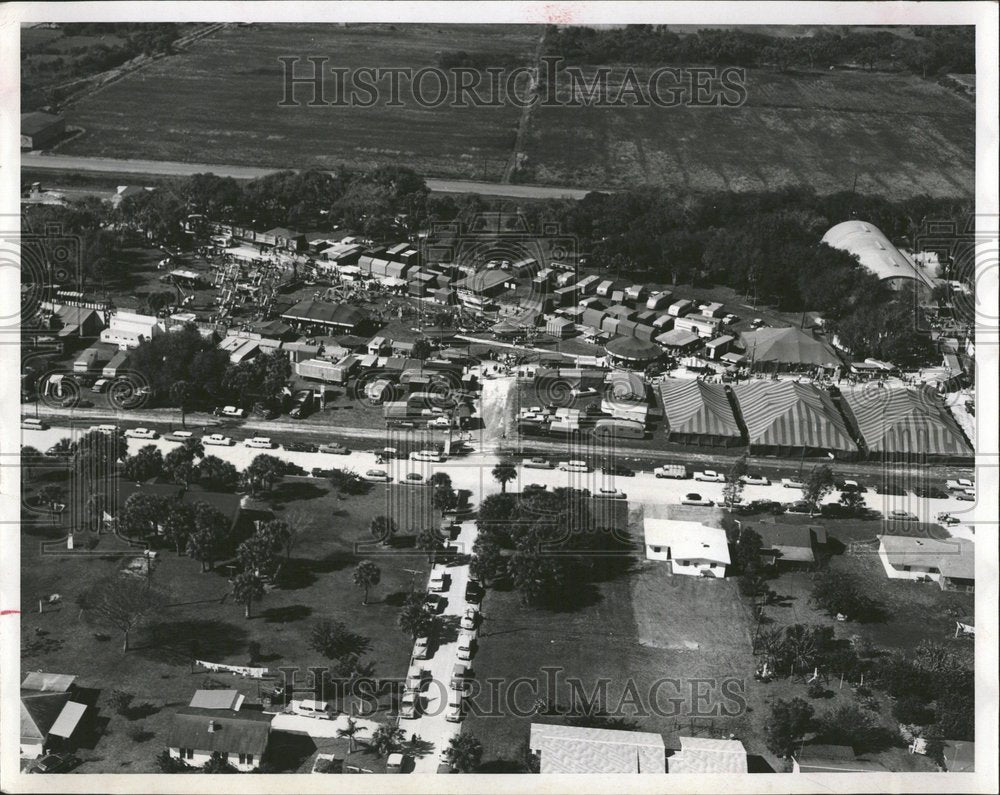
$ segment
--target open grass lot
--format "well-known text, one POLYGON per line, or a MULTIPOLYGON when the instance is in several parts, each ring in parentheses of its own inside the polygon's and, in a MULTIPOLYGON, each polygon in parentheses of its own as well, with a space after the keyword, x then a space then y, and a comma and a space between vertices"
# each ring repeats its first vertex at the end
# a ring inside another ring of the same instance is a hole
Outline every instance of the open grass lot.
MULTIPOLYGON (((498 180, 511 153, 520 110, 513 106, 474 108, 419 108, 404 94, 405 107, 306 107, 307 91, 301 107, 279 107, 283 86, 282 56, 300 56, 299 68, 312 69, 305 57, 326 55, 329 67, 421 67, 435 65, 435 53, 465 50, 492 65, 527 64, 542 31, 523 26, 420 25, 297 26, 257 25, 226 28, 198 42, 181 54, 164 58, 90 96, 68 110, 67 121, 87 131, 58 151, 69 154, 301 168, 365 167, 395 161, 429 175, 498 180)), ((429 77, 423 89, 433 98, 437 87, 429 77)), ((327 94, 334 96, 331 76, 327 94)))
MULTIPOLYGON (((523 606, 516 592, 490 590, 484 603, 482 637, 473 667, 479 680, 499 678, 508 683, 520 675, 539 682, 538 698, 567 709, 571 703, 571 677, 578 680, 586 698, 602 678, 609 681, 605 706, 609 714, 634 691, 640 710, 624 705, 621 717, 634 729, 664 733, 668 747, 678 748, 677 734, 735 733, 746 741, 749 729, 746 714, 739 703, 752 684, 753 659, 750 650, 750 620, 734 583, 668 576, 665 567, 640 557, 641 515, 632 512, 628 526, 635 548, 625 559, 609 558, 599 566, 608 575, 582 590, 571 609, 555 611, 523 606), (548 689, 545 667, 558 667, 560 678, 554 693, 548 689), (734 697, 723 697, 721 681, 729 679, 734 697), (699 716, 693 717, 696 690, 705 700, 698 700, 699 716), (679 681, 665 682, 653 691, 654 683, 667 678, 679 681), (723 718, 722 711, 740 714, 723 718)), ((484 743, 484 770, 505 771, 522 759, 532 721, 553 722, 561 719, 550 716, 517 716, 509 713, 501 717, 470 716, 467 728, 484 743)), ((517 694, 517 705, 529 711, 533 699, 523 684, 517 694)))
MULTIPOLYGON (((23 525, 21 550, 22 628, 22 670, 42 670, 73 674, 97 708, 95 726, 83 739, 81 772, 152 772, 174 709, 187 704, 196 688, 213 685, 237 688, 257 702, 257 682, 227 675, 191 671, 192 652, 209 661, 247 665, 249 642, 260 643, 263 664, 269 667, 296 666, 303 672, 326 661, 309 647, 309 632, 317 619, 342 620, 360 639, 356 647, 363 661, 372 662, 376 677, 403 677, 412 645, 395 624, 399 606, 411 588, 423 590, 428 569, 426 556, 406 547, 407 539, 401 539, 399 550, 382 550, 370 542, 368 524, 379 513, 395 517, 402 531, 437 518, 417 489, 376 487, 370 494, 342 499, 313 480, 291 479, 276 487, 268 500, 277 516, 297 521, 301 534, 279 585, 254 607, 252 620, 244 620, 242 608, 231 601, 224 564, 215 572, 201 574, 198 562, 163 549, 152 580, 170 594, 169 605, 148 628, 133 634, 132 650, 122 655, 119 635, 87 623, 74 600, 95 580, 118 569, 128 554, 121 542, 105 534, 93 554, 65 551, 64 530, 42 521, 23 525), (381 569, 381 582, 371 592, 369 605, 362 606, 362 593, 352 582, 353 565, 361 558, 373 559, 381 569), (137 694, 130 716, 116 715, 107 705, 108 694, 116 687, 137 694), (59 592, 62 602, 37 614, 38 599, 59 592), (111 637, 106 641, 94 636, 102 631, 111 637), (43 555, 44 542, 53 542, 43 555)), ((292 743, 284 762, 293 769, 316 749, 311 742, 292 743)), ((267 690, 276 682, 264 680, 267 690)))
POLYGON ((682 107, 534 108, 524 148, 526 182, 589 186, 629 187, 638 183, 654 183, 684 190, 772 190, 791 185, 808 186, 822 192, 851 190, 857 176, 857 191, 899 197, 923 194, 935 196, 972 196, 974 181, 974 106, 943 87, 913 76, 848 72, 785 74, 767 70, 747 71, 747 102, 740 108, 682 107))

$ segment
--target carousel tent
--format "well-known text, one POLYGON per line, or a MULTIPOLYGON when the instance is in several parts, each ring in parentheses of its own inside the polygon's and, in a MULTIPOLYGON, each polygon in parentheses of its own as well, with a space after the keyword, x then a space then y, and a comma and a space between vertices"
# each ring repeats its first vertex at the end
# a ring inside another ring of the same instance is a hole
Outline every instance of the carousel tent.
POLYGON ((813 385, 789 381, 753 381, 732 387, 747 430, 749 443, 753 451, 782 455, 831 453, 841 456, 857 453, 857 447, 851 437, 844 421, 828 394, 813 385))
POLYGON ((831 368, 840 366, 841 362, 832 347, 826 343, 797 328, 763 328, 756 331, 749 331, 742 334, 742 340, 749 360, 757 365, 775 363, 796 368, 821 366, 831 368))
POLYGON ((723 385, 695 380, 677 379, 665 379, 659 386, 663 407, 666 429, 672 442, 720 446, 739 445, 742 441, 742 435, 723 385))
POLYGON ((972 458, 974 454, 957 424, 950 415, 938 396, 931 388, 924 386, 916 388, 864 388, 842 389, 843 398, 850 416, 856 425, 867 450, 871 454, 902 456, 926 456, 936 458, 972 458))
POLYGON ((652 362, 663 356, 660 347, 650 342, 633 337, 617 337, 607 343, 606 348, 607 353, 616 359, 631 363, 642 364, 652 362))

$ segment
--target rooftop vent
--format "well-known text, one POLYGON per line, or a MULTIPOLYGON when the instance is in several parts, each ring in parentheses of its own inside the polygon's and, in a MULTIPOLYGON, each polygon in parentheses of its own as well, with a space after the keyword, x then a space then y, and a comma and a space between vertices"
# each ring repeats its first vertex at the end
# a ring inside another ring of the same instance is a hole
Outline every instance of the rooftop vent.
POLYGON ((208 733, 215 733, 218 729, 216 722, 214 720, 210 720, 208 726, 208 733))

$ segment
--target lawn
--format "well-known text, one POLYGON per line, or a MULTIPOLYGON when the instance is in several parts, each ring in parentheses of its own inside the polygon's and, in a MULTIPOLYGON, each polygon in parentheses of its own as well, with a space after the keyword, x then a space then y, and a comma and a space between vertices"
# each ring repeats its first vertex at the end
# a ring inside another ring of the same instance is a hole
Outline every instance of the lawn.
MULTIPOLYGON (((366 495, 342 499, 313 480, 291 479, 269 495, 275 515, 295 523, 301 532, 279 585, 253 608, 253 619, 245 620, 240 606, 232 603, 224 565, 203 575, 197 562, 163 549, 152 582, 169 593, 169 604, 150 626, 134 634, 131 651, 122 655, 118 635, 88 623, 75 602, 78 596, 95 580, 118 569, 127 553, 112 536, 103 535, 94 554, 65 551, 64 531, 44 521, 25 524, 22 533, 22 669, 75 674, 97 709, 96 727, 84 741, 82 772, 155 772, 154 758, 160 750, 174 708, 187 704, 195 688, 219 685, 240 689, 252 703, 258 700, 258 682, 191 669, 191 657, 232 664, 248 664, 250 642, 260 643, 262 663, 273 670, 294 665, 307 677, 307 667, 324 665, 325 659, 309 647, 309 632, 318 619, 342 620, 358 637, 356 649, 363 661, 372 663, 375 677, 403 677, 409 661, 411 642, 395 625, 399 606, 413 587, 422 591, 429 567, 426 556, 412 549, 412 541, 401 537, 398 549, 385 550, 371 542, 368 526, 374 515, 392 515, 403 530, 437 520, 422 490, 380 486, 366 495), (381 581, 372 591, 368 606, 362 606, 362 593, 352 582, 353 565, 361 558, 373 559, 381 569, 381 581), (135 708, 130 716, 115 715, 108 707, 107 695, 116 688, 136 693, 135 708), (60 603, 37 613, 38 599, 60 593, 60 603)), ((289 763, 293 768, 315 749, 298 747, 289 763)), ((267 689, 279 680, 263 682, 267 689)))
MULTIPOLYGON (((227 27, 173 56, 164 58, 87 97, 67 111, 67 123, 84 128, 85 133, 59 150, 63 154, 303 168, 367 168, 383 162, 398 162, 430 175, 498 180, 511 154, 520 111, 511 103, 495 107, 451 107, 448 101, 436 108, 417 107, 403 85, 405 107, 385 107, 385 100, 371 107, 306 107, 307 94, 301 107, 279 107, 284 80, 280 56, 300 57, 298 68, 312 69, 306 57, 327 56, 327 68, 391 67, 404 66, 415 69, 436 64, 436 53, 463 50, 494 66, 527 64, 542 30, 525 26, 424 25, 421 26, 368 25, 260 25, 227 27)), ((437 89, 431 77, 423 88, 433 96, 437 89)), ((332 98, 335 92, 332 76, 326 93, 332 98)))
MULTIPOLYGON (((587 186, 629 187, 637 183, 654 183, 682 190, 773 190, 792 185, 809 187, 819 192, 848 191, 855 186, 859 192, 892 196, 971 196, 974 183, 974 105, 942 87, 914 76, 848 72, 786 73, 756 68, 747 72, 747 99, 742 107, 628 107, 624 108, 542 107, 534 109, 524 147, 522 180, 529 182, 587 186)), ((649 69, 637 69, 641 82, 649 69)))

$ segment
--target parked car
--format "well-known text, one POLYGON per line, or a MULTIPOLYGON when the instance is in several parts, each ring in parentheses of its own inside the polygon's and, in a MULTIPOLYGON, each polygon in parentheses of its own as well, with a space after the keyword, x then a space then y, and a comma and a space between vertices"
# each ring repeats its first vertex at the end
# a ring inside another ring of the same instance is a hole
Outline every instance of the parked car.
POLYGON ((598 394, 597 389, 592 387, 584 387, 578 388, 571 389, 571 394, 576 397, 583 397, 590 396, 598 394))
POLYGON ((472 631, 477 628, 478 620, 478 612, 473 608, 467 609, 460 622, 460 629, 472 631))
POLYGON ((570 472, 590 472, 591 468, 587 463, 583 461, 576 460, 572 461, 561 462, 558 466, 559 470, 570 472))
POLYGON ((413 719, 418 717, 418 694, 414 691, 406 690, 403 695, 400 703, 399 716, 402 719, 413 719))
POLYGON ((973 502, 976 501, 976 493, 974 488, 972 489, 968 489, 964 491, 955 493, 954 496, 955 499, 961 501, 969 501, 973 502))
POLYGON ((124 434, 127 438, 146 439, 156 439, 159 437, 159 433, 155 430, 142 427, 127 429, 124 434))
POLYGON ((68 772, 76 767, 81 763, 80 759, 72 754, 66 753, 54 753, 42 756, 33 762, 26 772, 31 773, 51 774, 68 772))
POLYGON ((755 485, 768 486, 771 482, 768 477, 758 474, 748 474, 741 476, 740 481, 746 485, 755 485))
POLYGON ((914 487, 913 491, 918 497, 926 499, 947 499, 953 495, 937 486, 924 485, 914 487))
POLYGON ((722 319, 723 325, 731 325, 739 321, 740 318, 736 315, 731 313, 725 315, 722 319))
POLYGON ((544 458, 538 457, 533 457, 523 462, 523 468, 546 469, 553 469, 554 466, 551 462, 544 458))
POLYGON ((478 604, 482 599, 484 595, 484 590, 481 584, 474 580, 470 580, 467 584, 465 594, 465 601, 478 604))
POLYGON ((839 488, 842 493, 848 493, 852 492, 859 493, 866 493, 866 488, 855 480, 844 480, 839 488))
POLYGON ((656 468, 653 471, 656 478, 686 479, 688 477, 686 469, 683 465, 671 465, 667 464, 656 468))
POLYGON ((693 477, 696 481, 711 482, 725 482, 725 477, 724 475, 713 470, 704 470, 706 471, 696 472, 693 477))
POLYGON ((812 506, 807 502, 799 500, 785 505, 786 512, 800 514, 809 514, 812 510, 812 506))
POLYGON ((193 433, 190 431, 179 430, 181 431, 173 431, 164 435, 164 440, 183 443, 189 439, 193 438, 193 433))
POLYGON ((421 637, 415 641, 413 655, 414 659, 422 660, 423 659, 428 659, 429 655, 429 638, 425 637, 421 637))
POLYGON ((454 666, 451 681, 451 685, 452 689, 460 690, 464 691, 467 681, 468 666, 464 663, 460 662, 456 662, 454 666))
POLYGON ((442 613, 446 606, 448 600, 440 593, 429 593, 424 600, 424 605, 431 613, 438 614, 442 613))
POLYGON ((705 498, 697 493, 688 493, 680 503, 684 505, 695 506, 711 506, 715 503, 710 499, 705 498))
POLYGON ((950 479, 946 482, 946 486, 949 491, 962 491, 974 487, 973 483, 970 479, 962 478, 952 480, 950 479))
POLYGON ((610 465, 602 468, 602 472, 607 475, 629 477, 635 476, 635 471, 628 467, 621 465, 610 465))
POLYGON ((456 658, 460 661, 466 662, 470 661, 473 655, 473 648, 475 641, 473 636, 467 632, 463 631, 459 633, 457 644, 456 658))
POLYGON ((327 443, 319 445, 318 451, 322 453, 329 454, 346 455, 351 452, 349 448, 339 443, 327 443))
POLYGON ((303 699, 301 700, 293 700, 291 706, 293 713, 297 715, 328 720, 332 719, 327 702, 311 699, 303 699))
POLYGON ((268 437, 252 437, 245 440, 245 446, 253 448, 273 449, 278 446, 268 437))
POLYGON ((627 495, 623 492, 615 488, 608 488, 602 487, 595 496, 596 498, 613 499, 619 499, 623 500, 627 499, 627 495))
POLYGON ((202 437, 202 441, 204 445, 213 446, 230 446, 233 444, 233 440, 229 437, 218 433, 214 433, 202 437))
POLYGON ((936 518, 939 523, 947 525, 959 524, 960 520, 951 514, 946 512, 942 512, 937 514, 936 518))
POLYGON ((311 476, 317 478, 326 479, 332 476, 335 470, 325 468, 317 467, 313 467, 310 472, 311 476))
POLYGON ((371 469, 366 471, 363 477, 365 480, 379 482, 390 482, 391 478, 385 470, 379 469, 371 469))
POLYGON ((444 416, 440 416, 432 419, 427 423, 428 427, 433 428, 446 429, 452 427, 452 421, 450 417, 444 416))
POLYGON ((245 418, 247 414, 246 410, 235 406, 226 406, 222 407, 216 408, 214 413, 218 416, 223 416, 233 418, 245 418))
POLYGON ((440 572, 435 572, 431 575, 429 587, 430 591, 436 593, 441 593, 447 591, 448 587, 447 583, 448 579, 444 573, 440 572))
POLYGON ((401 774, 409 771, 413 768, 411 755, 397 752, 388 755, 386 759, 386 774, 401 774))
POLYGON ((50 426, 42 420, 35 418, 22 418, 20 425, 22 430, 32 430, 43 431, 49 429, 50 426))
POLYGON ((312 443, 298 442, 289 442, 284 445, 284 450, 292 452, 297 452, 314 453, 318 451, 318 446, 312 443))
POLYGON ((289 412, 289 416, 294 419, 298 419, 304 417, 312 410, 314 403, 314 395, 312 389, 304 389, 296 392, 292 397, 292 407, 289 412))
POLYGON ((782 478, 781 483, 782 487, 786 488, 795 489, 800 489, 800 490, 805 488, 805 483, 797 479, 789 478, 782 478))
POLYGON ((412 473, 407 473, 402 483, 410 485, 424 485, 425 481, 422 475, 419 473, 410 472, 412 473))
POLYGON ((463 716, 463 711, 461 702, 457 703, 449 703, 445 713, 445 717, 446 721, 456 723, 461 721, 463 716))
POLYGON ((433 450, 423 450, 412 452, 409 457, 411 461, 433 462, 438 463, 445 461, 445 458, 439 453, 433 450))
POLYGON ((81 398, 78 396, 74 395, 69 397, 68 397, 60 404, 62 408, 90 408, 94 407, 93 401, 81 398))
POLYGON ((887 514, 887 519, 895 521, 917 521, 918 517, 913 513, 903 510, 890 510, 887 514))

